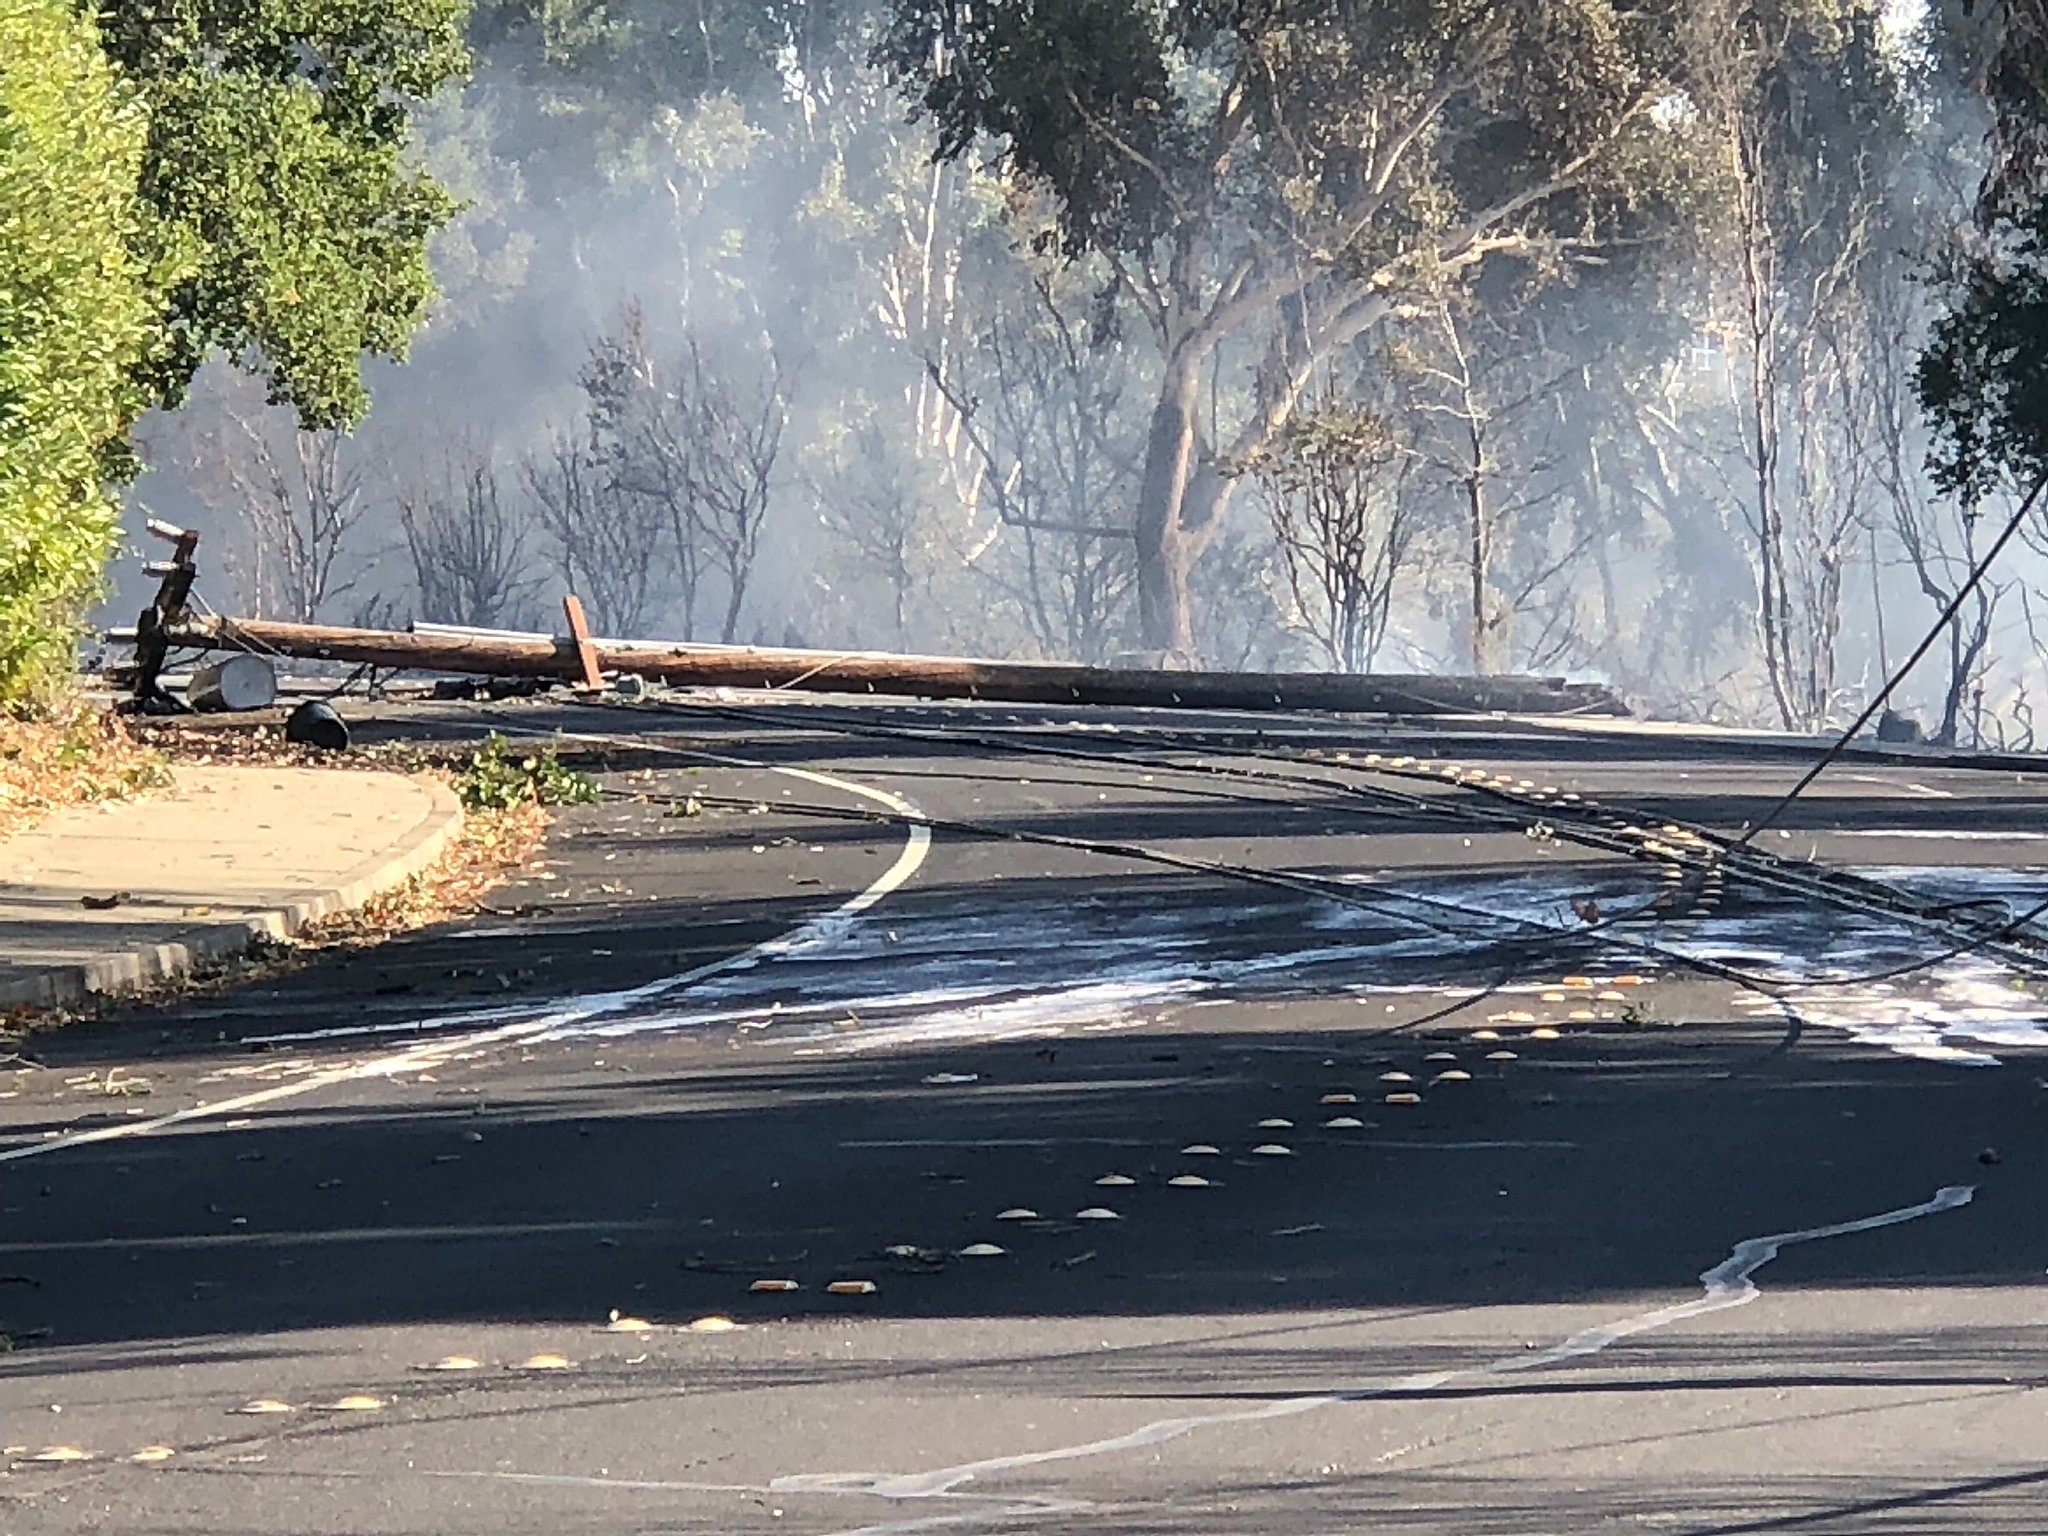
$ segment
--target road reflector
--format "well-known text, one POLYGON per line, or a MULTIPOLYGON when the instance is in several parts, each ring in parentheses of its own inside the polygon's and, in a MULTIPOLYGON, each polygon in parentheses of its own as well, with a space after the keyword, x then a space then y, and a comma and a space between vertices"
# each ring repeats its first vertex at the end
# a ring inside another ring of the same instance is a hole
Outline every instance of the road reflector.
POLYGON ((1390 1105, 1403 1105, 1420 1104, 1422 1100, 1420 1093, 1410 1092, 1398 1092, 1385 1095, 1385 1102, 1390 1105))
POLYGON ((266 1398, 253 1399, 230 1411, 235 1414, 244 1415, 270 1415, 287 1414, 294 1411, 290 1405, 279 1400, 266 1398))
POLYGON ((150 1445, 142 1448, 128 1458, 132 1463, 143 1464, 160 1463, 172 1459, 176 1454, 172 1447, 161 1445, 150 1445))
POLYGON ((419 1365, 415 1369, 434 1372, 458 1372, 481 1369, 481 1362, 473 1357, 458 1355, 449 1355, 432 1362, 419 1365))
POLYGON ((1253 1147, 1251 1151, 1253 1155, 1278 1157, 1292 1155, 1292 1149, 1278 1143, 1265 1143, 1253 1147))
POLYGON ((1352 1116, 1339 1116, 1324 1122, 1326 1128, 1337 1129, 1348 1129, 1363 1128, 1363 1122, 1352 1116))
POLYGON ((645 1319, 624 1315, 615 1310, 610 1315, 605 1331, 613 1333, 641 1333, 654 1331, 656 1325, 645 1319))
POLYGON ((1498 1050, 1487 1054, 1486 1059, 1492 1061, 1510 1061, 1518 1059, 1517 1053, 1509 1050, 1498 1050))
POLYGON ((1127 1176, 1116 1173, 1111 1173, 1100 1177, 1094 1181, 1097 1186, 1106 1187, 1128 1187, 1134 1185, 1137 1181, 1127 1176))
POLYGON ((1359 1101, 1356 1095, 1348 1092, 1336 1092, 1323 1094, 1319 1103, 1329 1106, 1355 1104, 1359 1101))
POLYGON ((1385 1072, 1379 1075, 1379 1080, 1383 1082, 1398 1083, 1414 1082, 1413 1075, 1397 1070, 1385 1072))
POLYGON ((1200 1143, 1187 1145, 1181 1149, 1181 1155, 1188 1156, 1220 1156, 1220 1149, 1215 1145, 1200 1143))
POLYGON ((1560 1038, 1559 1033, 1555 1028, 1545 1026, 1530 1030, 1527 1038, 1543 1040, 1550 1040, 1560 1038))
POLYGON ((1274 1117, 1261 1120, 1257 1124, 1257 1128, 1266 1129, 1288 1129, 1293 1127, 1293 1121, 1284 1118, 1274 1117))
POLYGON ((1490 1029, 1480 1029, 1472 1031, 1471 1038, 1477 1041, 1489 1041, 1498 1040, 1502 1037, 1497 1031, 1490 1029))
POLYGON ((1211 1181, 1199 1175, 1186 1174, 1173 1177, 1167 1181, 1170 1187, 1187 1188, 1195 1188, 1212 1187, 1211 1181))
POLYGON ((1464 1070, 1452 1068, 1438 1074, 1431 1080, 1436 1083, 1470 1081, 1470 1074, 1464 1070))
POLYGON ((694 1320, 687 1325, 687 1330, 694 1333, 724 1333, 738 1330, 742 1326, 729 1318, 721 1315, 709 1315, 694 1320))
POLYGON ((71 1444, 46 1447, 25 1459, 31 1462, 48 1463, 71 1463, 93 1460, 93 1454, 71 1444))
POLYGON ((565 1371, 573 1368, 573 1362, 558 1354, 550 1352, 543 1352, 532 1355, 514 1369, 526 1371, 565 1371))
POLYGON ((385 1400, 369 1394, 349 1394, 331 1402, 319 1405, 320 1411, 333 1412, 367 1412, 379 1410, 386 1406, 385 1400))
POLYGON ((996 1220, 1011 1221, 1034 1220, 1039 1218, 1039 1213, 1032 1209, 1021 1207, 1013 1207, 998 1213, 996 1220))
POLYGON ((757 1279, 750 1283, 749 1291, 753 1293, 782 1293, 800 1290, 800 1283, 793 1279, 773 1278, 775 1279, 757 1279))
POLYGON ((1095 1206, 1076 1211, 1076 1219, 1081 1220, 1101 1221, 1120 1220, 1120 1214, 1106 1207, 1095 1206))
POLYGON ((995 1244, 984 1242, 977 1242, 959 1250, 961 1257, 993 1257, 1004 1256, 1007 1250, 995 1244))
POLYGON ((1454 1062, 1458 1059, 1454 1053, 1447 1051, 1437 1051, 1428 1054, 1423 1057, 1424 1062, 1454 1062))
POLYGON ((829 1283, 826 1288, 829 1294, 845 1296, 854 1296, 874 1294, 878 1288, 872 1280, 859 1280, 837 1280, 829 1283))

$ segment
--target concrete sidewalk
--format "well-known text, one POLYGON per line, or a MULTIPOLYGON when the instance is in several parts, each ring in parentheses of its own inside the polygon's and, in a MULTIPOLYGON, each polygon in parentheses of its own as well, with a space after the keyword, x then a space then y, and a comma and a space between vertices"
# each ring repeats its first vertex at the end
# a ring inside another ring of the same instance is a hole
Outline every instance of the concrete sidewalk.
POLYGON ((429 780, 376 771, 246 766, 178 767, 173 790, 145 800, 72 808, 0 844, 0 1007, 73 1005, 91 993, 125 990, 186 973, 200 960, 237 954, 263 937, 286 938, 316 917, 359 904, 433 862, 461 820, 461 807, 450 790, 429 780))

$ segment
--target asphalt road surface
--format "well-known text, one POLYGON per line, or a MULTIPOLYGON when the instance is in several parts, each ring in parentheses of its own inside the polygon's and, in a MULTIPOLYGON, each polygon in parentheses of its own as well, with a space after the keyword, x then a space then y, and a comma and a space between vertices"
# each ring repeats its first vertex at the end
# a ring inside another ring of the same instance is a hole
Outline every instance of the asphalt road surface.
POLYGON ((562 813, 542 866, 472 919, 270 981, 38 1037, 32 1063, 0 1074, 0 1435, 0 1532, 384 1533, 1444 1533, 2048 1533, 2048 1089, 2028 911, 2047 894, 2043 778, 2015 766, 1852 758, 1742 848, 1806 759, 1752 743, 1500 723, 1459 727, 737 701, 689 707, 445 706, 371 710, 363 735, 555 732, 605 762, 606 801, 562 813))

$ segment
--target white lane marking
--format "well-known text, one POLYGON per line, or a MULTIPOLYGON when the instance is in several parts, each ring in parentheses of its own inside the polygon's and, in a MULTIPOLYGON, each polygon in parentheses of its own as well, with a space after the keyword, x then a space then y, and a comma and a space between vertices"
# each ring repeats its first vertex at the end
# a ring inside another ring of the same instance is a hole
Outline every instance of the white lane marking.
POLYGON ((673 1228, 671 1223, 651 1220, 581 1220, 391 1227, 344 1227, 337 1230, 271 1229, 238 1228, 234 1232, 150 1237, 109 1237, 69 1240, 0 1242, 0 1256, 97 1252, 159 1251, 194 1251, 255 1246, 271 1248, 386 1242, 444 1242, 517 1240, 528 1237, 647 1232, 673 1228))
POLYGON ((1915 828, 1911 829, 1840 829, 1825 834, 1833 837, 1999 842, 2048 840, 2048 833, 2025 830, 1950 829, 1915 828))
POLYGON ((1141 1147, 1153 1144, 1142 1138, 1074 1137, 1053 1138, 909 1139, 846 1140, 839 1144, 843 1149, 866 1150, 921 1149, 1048 1148, 1067 1146, 1106 1146, 1124 1148, 1141 1147))
POLYGON ((1751 1276, 1788 1246, 1892 1226, 1969 1204, 1975 1192, 1971 1186, 1945 1186, 1926 1201, 1864 1218, 1740 1240, 1724 1261, 1701 1274, 1702 1297, 1577 1331, 1546 1350, 1503 1356, 1473 1367, 1399 1377, 1384 1383, 1282 1400, 1255 1408, 1154 1421, 1122 1435, 1040 1451, 993 1457, 917 1473, 792 1474, 770 1480, 768 1487, 775 1493, 862 1494, 904 1500, 939 1499, 978 1477, 1152 1447, 1202 1429, 1291 1417, 1342 1404, 1390 1395, 1426 1394, 1460 1382, 1527 1371, 1598 1353, 1627 1338, 1751 1302, 1761 1294, 1751 1276))
POLYGON ((542 1016, 421 1044, 398 1052, 341 1064, 272 1088, 163 1115, 0 1150, 0 1164, 47 1155, 88 1144, 147 1135, 201 1119, 235 1115, 346 1082, 386 1077, 437 1065, 458 1054, 486 1050, 630 1006, 730 970, 751 967, 798 944, 833 935, 909 881, 927 857, 932 835, 920 809, 889 791, 810 770, 721 758, 720 762, 792 776, 876 802, 908 820, 905 842, 894 863, 876 880, 837 907, 779 936, 724 958, 639 987, 585 998, 542 1016))
POLYGON ((1839 776, 1838 782, 1851 782, 1885 788, 1901 787, 1922 797, 1947 799, 1956 797, 1954 792, 1936 788, 1915 782, 1865 775, 1844 774, 1839 776))
POLYGON ((1580 1143, 1558 1140, 1482 1140, 1460 1141, 1386 1140, 1355 1140, 1345 1139, 1331 1144, 1368 1147, 1375 1149, 1400 1149, 1433 1151, 1498 1150, 1581 1150, 1580 1143))

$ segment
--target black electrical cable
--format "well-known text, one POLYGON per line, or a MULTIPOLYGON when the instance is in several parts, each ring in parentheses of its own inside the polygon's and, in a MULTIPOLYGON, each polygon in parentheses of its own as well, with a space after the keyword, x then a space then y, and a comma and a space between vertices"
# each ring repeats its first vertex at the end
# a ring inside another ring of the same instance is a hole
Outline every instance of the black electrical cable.
POLYGON ((1982 556, 1920 643, 1842 734, 1760 820, 1735 840, 1735 846, 1744 846, 1776 822, 1793 803, 1846 749, 1852 740, 1887 703, 1893 693, 1953 621, 1966 600, 1983 580, 1996 558, 2017 533, 2048 484, 2048 474, 2037 480, 1986 553, 1982 556))
MULTIPOLYGON (((1767 852, 1731 845, 1705 829, 1685 829, 1723 853, 1738 850, 1743 862, 1731 866, 1714 853, 1690 863, 1677 848, 1654 854, 1625 838, 1565 819, 1569 806, 1544 807, 1557 826, 1492 786, 1465 782, 1462 787, 1509 803, 1495 814, 1470 805, 1445 805, 1431 797, 1339 780, 1063 747, 1002 734, 980 735, 944 726, 911 727, 812 716, 812 722, 839 734, 973 745, 986 749, 1022 752, 1121 767, 1147 767, 1159 771, 1228 777, 1295 786, 1307 784, 1373 800, 1390 799, 1421 814, 1521 831, 1541 824, 1560 838, 1590 849, 1689 868, 1701 876, 1717 870, 1805 899, 1819 899, 1865 917, 1903 921, 1932 929, 1943 939, 1954 937, 1954 928, 1940 924, 1896 889, 1830 872, 1810 878, 1767 852), (1853 897, 1844 886, 1873 886, 1879 897, 1853 897)), ((748 723, 789 725, 772 712, 714 704, 650 701, 637 705, 605 702, 600 707, 637 712, 709 714, 748 723)), ((1351 769, 1437 782, 1438 774, 1369 764, 1347 764, 1351 769)), ((2021 951, 2001 956, 2016 968, 2041 965, 2041 956, 2021 951)), ((1998 939, 1968 934, 1961 948, 1989 948, 1998 939)), ((1303 759, 1235 747, 1232 752, 1292 762, 1303 759)), ((1653 903, 1619 913, 1616 921, 1651 915, 1653 903)))

